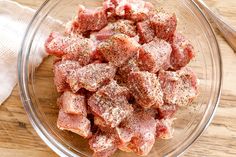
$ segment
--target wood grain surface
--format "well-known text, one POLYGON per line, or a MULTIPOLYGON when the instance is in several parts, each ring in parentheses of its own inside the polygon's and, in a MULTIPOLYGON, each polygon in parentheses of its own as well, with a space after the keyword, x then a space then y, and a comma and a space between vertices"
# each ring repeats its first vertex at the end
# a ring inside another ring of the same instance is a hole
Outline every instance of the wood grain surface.
MULTIPOLYGON (((217 37, 219 42, 222 54, 223 61, 224 77, 223 91, 219 107, 213 120, 209 127, 195 143, 182 155, 186 157, 199 156, 208 156, 206 157, 215 156, 223 157, 230 156, 236 156, 236 67, 236 54, 228 45, 216 29, 217 37)), ((39 137, 30 124, 20 100, 17 87, 16 87, 9 98, 0 108, 0 156, 3 157, 50 157, 57 156, 39 137)), ((207 4, 221 15, 225 17, 227 21, 236 27, 236 0, 205 0, 207 4)), ((18 2, 36 9, 43 3, 43 0, 15 0, 18 2)))

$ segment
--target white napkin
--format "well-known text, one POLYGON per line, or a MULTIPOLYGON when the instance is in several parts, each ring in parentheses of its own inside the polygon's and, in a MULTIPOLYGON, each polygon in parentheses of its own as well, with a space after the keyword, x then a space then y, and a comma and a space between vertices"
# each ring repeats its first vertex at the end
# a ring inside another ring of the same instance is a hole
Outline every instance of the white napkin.
MULTIPOLYGON (((27 26, 29 22, 33 16, 35 12, 35 10, 21 5, 15 2, 10 1, 6 0, 0 0, 0 105, 9 97, 13 89, 17 82, 17 60, 18 54, 24 34, 27 26)), ((46 56, 42 43, 42 51, 37 55, 36 62, 32 63, 33 64, 38 65, 42 62, 42 58, 46 56)), ((61 24, 60 22, 55 20, 56 22, 61 24)))

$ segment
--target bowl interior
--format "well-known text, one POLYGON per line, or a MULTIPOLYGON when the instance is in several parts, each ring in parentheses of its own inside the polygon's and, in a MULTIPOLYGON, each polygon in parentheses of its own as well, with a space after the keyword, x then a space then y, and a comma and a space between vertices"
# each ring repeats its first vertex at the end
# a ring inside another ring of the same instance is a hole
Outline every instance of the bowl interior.
MULTIPOLYGON (((38 133, 48 145, 60 155, 77 156, 90 156, 91 152, 89 149, 87 141, 73 133, 59 130, 56 125, 58 110, 56 102, 58 96, 53 81, 53 74, 52 67, 55 57, 47 57, 38 68, 33 63, 38 62, 37 55, 44 53, 44 42, 51 31, 55 31, 63 32, 64 26, 62 25, 71 20, 76 13, 78 5, 82 4, 88 7, 92 7, 101 6, 102 0, 55 0, 53 1, 48 1, 35 16, 30 26, 24 42, 22 46, 22 51, 19 57, 19 74, 20 88, 24 105, 33 125, 38 133), (60 22, 51 20, 53 18, 61 21, 60 22)), ((158 8, 162 8, 170 12, 175 12, 178 18, 178 31, 183 33, 191 41, 195 48, 196 53, 196 57, 189 65, 196 72, 200 82, 200 94, 191 106, 180 108, 175 117, 177 118, 174 123, 175 132, 173 138, 169 140, 158 140, 148 157, 152 157, 168 155, 177 155, 183 152, 200 134, 209 122, 217 104, 219 96, 221 83, 221 69, 220 56, 217 43, 209 25, 201 13, 191 1, 185 0, 176 1, 176 0, 153 0, 151 1, 158 8)), ((114 156, 121 156, 132 157, 136 155, 119 151, 114 156)))

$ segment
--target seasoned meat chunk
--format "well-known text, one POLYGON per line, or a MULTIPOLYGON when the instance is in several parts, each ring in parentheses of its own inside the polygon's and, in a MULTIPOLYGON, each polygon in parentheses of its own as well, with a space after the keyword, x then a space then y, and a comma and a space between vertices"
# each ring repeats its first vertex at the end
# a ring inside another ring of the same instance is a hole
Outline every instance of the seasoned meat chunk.
POLYGON ((143 111, 138 111, 136 112, 135 112, 123 121, 116 129, 117 136, 119 140, 119 149, 127 151, 132 151, 138 155, 147 155, 151 150, 155 142, 156 126, 156 122, 154 118, 143 111))
POLYGON ((156 120, 157 124, 156 122, 156 137, 158 138, 165 139, 169 139, 173 137, 174 130, 172 124, 173 124, 173 120, 175 119, 163 119, 159 120, 156 120))
POLYGON ((73 73, 78 69, 82 67, 81 66, 79 63, 80 62, 67 60, 65 61, 60 61, 55 63, 54 66, 53 70, 54 72, 54 82, 58 92, 62 92, 68 89, 69 87, 67 83, 66 84, 66 80, 67 76, 68 76, 73 73))
POLYGON ((87 138, 91 136, 90 127, 91 127, 90 122, 87 118, 81 115, 69 114, 66 113, 61 109, 59 112, 57 123, 58 128, 62 130, 67 130, 75 133, 78 134, 83 137, 87 138))
POLYGON ((105 40, 114 35, 115 34, 124 34, 130 37, 132 37, 136 36, 136 27, 134 23, 134 22, 127 20, 121 19, 115 22, 111 23, 110 23, 105 27, 101 30, 100 31, 93 34, 91 35, 95 35, 96 39, 99 40, 105 40))
POLYGON ((45 44, 46 51, 51 55, 54 55, 58 57, 62 57, 65 60, 77 60, 81 65, 85 65, 89 63, 90 62, 90 58, 95 48, 93 43, 92 40, 85 38, 84 38, 81 36, 63 36, 58 33, 57 33, 54 32, 49 35, 48 39, 45 44))
POLYGON ((117 151, 117 146, 115 138, 114 139, 113 135, 112 135, 105 133, 99 131, 94 135, 92 137, 89 141, 90 148, 94 151, 93 157, 108 157, 115 153, 116 149, 117 151))
POLYGON ((139 105, 140 105, 145 108, 149 108, 152 107, 157 108, 164 104, 163 103, 162 97, 163 99, 163 93, 161 87, 161 86, 158 79, 155 74, 154 74, 147 72, 133 72, 129 75, 128 80, 129 89, 135 98, 139 105))
POLYGON ((88 103, 89 107, 90 107, 92 112, 96 115, 100 117, 106 124, 106 125, 111 127, 112 128, 113 128, 120 124, 119 123, 129 115, 133 110, 132 106, 129 104, 125 96, 121 96, 111 97, 104 95, 99 91, 97 91, 94 95, 89 98, 88 103))
POLYGON ((80 88, 84 88, 90 91, 95 91, 100 87, 108 82, 114 78, 116 72, 116 68, 113 66, 106 63, 92 63, 94 64, 90 64, 79 69, 72 75, 68 76, 67 81, 71 88, 73 92, 77 92, 80 88))
POLYGON ((62 109, 65 113, 72 114, 76 114, 81 115, 86 117, 87 115, 86 103, 85 96, 84 96, 80 94, 75 94, 69 91, 65 91, 61 96, 60 98, 61 100, 61 105, 62 109))
POLYGON ((185 106, 192 102, 194 98, 198 95, 198 90, 197 86, 198 82, 197 78, 193 71, 191 70, 192 69, 187 67, 175 72, 169 71, 160 71, 159 74, 159 78, 163 93, 164 93, 164 101, 169 104, 172 104, 180 106, 185 106))
POLYGON ((186 66, 191 60, 194 56, 195 58, 195 53, 193 47, 190 42, 184 36, 179 33, 176 33, 174 37, 173 43, 172 44, 172 48, 173 50, 171 56, 171 64, 173 68, 174 69, 178 70, 179 69, 182 67, 186 66))
POLYGON ((99 44, 97 50, 102 53, 105 58, 114 65, 118 67, 119 67, 127 61, 133 56, 137 53, 138 50, 140 45, 133 39, 123 34, 118 34, 114 35, 105 41, 99 44))
POLYGON ((139 68, 144 71, 148 71, 154 73, 158 72, 161 68, 165 68, 165 64, 169 64, 170 60, 171 51, 172 51, 171 45, 167 42, 163 40, 159 39, 155 39, 149 43, 142 45, 142 47, 140 49, 138 59, 139 68))
POLYGON ((157 37, 166 40, 171 41, 173 37, 176 30, 177 24, 177 19, 175 14, 170 14, 163 12, 157 12, 155 15, 150 18, 151 23, 155 31, 157 37))
POLYGON ((79 31, 82 32, 90 31, 94 31, 99 30, 106 26, 108 23, 106 13, 104 9, 103 8, 99 8, 87 9, 82 6, 79 7, 77 22, 79 31))
POLYGON ((154 29, 153 29, 151 24, 149 20, 145 20, 147 21, 139 22, 137 24, 137 31, 140 38, 140 43, 142 44, 150 42, 155 38, 155 33, 154 29))
POLYGON ((164 119, 171 118, 172 118, 175 113, 177 112, 178 106, 173 104, 165 104, 161 106, 159 107, 161 108, 158 108, 159 113, 158 117, 160 118, 158 119, 163 119, 164 117, 164 119))
POLYGON ((149 17, 150 13, 154 8, 154 7, 151 3, 141 0, 121 0, 117 5, 115 10, 116 14, 116 15, 127 18, 128 19, 135 21, 141 21, 145 20, 149 17))
POLYGON ((137 55, 136 55, 133 57, 121 67, 118 69, 118 72, 122 78, 124 82, 127 82, 128 76, 131 72, 135 72, 140 70, 138 66, 137 55))
POLYGON ((116 81, 114 80, 112 80, 108 85, 104 86, 103 87, 99 89, 99 92, 103 95, 107 96, 111 98, 115 98, 118 97, 123 96, 127 98, 131 97, 130 96, 130 93, 128 88, 123 86, 118 85, 116 81))

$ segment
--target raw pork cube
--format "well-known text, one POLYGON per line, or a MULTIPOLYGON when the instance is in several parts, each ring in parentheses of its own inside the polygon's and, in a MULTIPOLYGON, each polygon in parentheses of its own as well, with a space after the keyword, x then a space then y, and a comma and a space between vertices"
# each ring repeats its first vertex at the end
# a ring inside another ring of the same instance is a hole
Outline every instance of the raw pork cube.
POLYGON ((135 112, 123 121, 116 129, 117 136, 119 140, 119 149, 126 151, 131 151, 137 154, 138 155, 147 155, 151 150, 155 142, 156 128, 156 122, 154 118, 146 113, 142 111, 138 111, 136 112, 135 112))
POLYGON ((164 93, 164 99, 165 103, 172 104, 172 105, 185 106, 192 102, 194 98, 198 95, 198 87, 197 89, 198 82, 197 78, 194 72, 189 68, 184 68, 180 70, 175 72, 169 71, 160 71, 159 74, 159 78, 163 93, 164 93))
POLYGON ((154 74, 147 72, 133 72, 129 75, 128 80, 128 82, 129 88, 132 94, 135 98, 139 105, 143 107, 144 108, 148 108, 152 107, 157 108, 163 105, 163 93, 158 79, 155 74, 154 74))
POLYGON ((141 21, 145 20, 149 17, 150 13, 154 8, 154 7, 151 3, 143 1, 144 0, 121 0, 116 7, 115 11, 116 13, 116 15, 127 18, 128 19, 135 21, 141 21))
POLYGON ((149 20, 145 20, 147 21, 139 22, 137 24, 137 31, 140 38, 140 43, 142 44, 147 43, 151 41, 155 38, 155 33, 154 29, 153 29, 151 24, 149 20))
POLYGON ((93 31, 100 30, 108 24, 106 13, 103 8, 100 8, 86 9, 82 6, 79 7, 77 22, 78 22, 78 28, 80 32, 93 31))
POLYGON ((172 126, 173 122, 174 119, 162 119, 160 120, 156 120, 157 124, 156 122, 156 136, 157 138, 166 139, 171 139, 173 137, 174 129, 172 126))
POLYGON ((133 39, 123 34, 118 34, 114 35, 107 40, 98 45, 98 51, 102 53, 105 58, 114 65, 118 67, 119 67, 127 61, 133 56, 137 53, 138 50, 140 45, 133 39))
POLYGON ((130 37, 132 37, 136 36, 136 25, 135 27, 134 22, 127 20, 121 19, 113 23, 109 23, 107 26, 98 32, 94 34, 97 40, 103 40, 107 39, 113 35, 119 33, 124 34, 130 37))
POLYGON ((115 81, 111 81, 109 85, 104 86, 97 91, 94 95, 90 97, 88 101, 88 106, 89 104, 90 108, 94 114, 101 118, 97 120, 100 121, 113 128, 117 126, 120 122, 130 114, 133 110, 132 106, 128 103, 127 99, 128 93, 129 95, 128 90, 124 87, 119 86, 115 81))
POLYGON ((85 38, 84 38, 81 36, 64 36, 60 35, 57 33, 51 33, 46 42, 45 45, 46 50, 50 55, 54 55, 58 57, 63 57, 64 60, 75 60, 79 61, 81 65, 85 65, 89 63, 90 62, 90 58, 95 48, 93 43, 92 40, 85 38))
POLYGON ((138 66, 137 57, 137 55, 136 55, 132 58, 121 67, 118 69, 118 72, 122 78, 124 82, 127 82, 128 75, 132 72, 135 72, 140 70, 138 66))
POLYGON ((75 133, 78 134, 83 137, 88 138, 91 136, 90 127, 91 127, 90 122, 87 118, 81 115, 69 114, 66 113, 61 109, 59 112, 57 123, 58 128, 62 130, 67 130, 75 133))
POLYGON ((127 98, 128 98, 130 97, 130 93, 128 88, 123 86, 118 85, 116 81, 114 80, 112 80, 108 85, 104 86, 103 87, 99 89, 99 91, 101 94, 109 97, 112 98, 123 96, 127 98))
POLYGON ((132 106, 129 104, 125 96, 121 96, 111 97, 104 95, 99 91, 97 91, 93 96, 89 98, 88 103, 92 112, 96 115, 100 117, 104 122, 105 120, 106 125, 111 127, 112 128, 113 128, 119 125, 119 123, 129 115, 133 110, 132 106))
POLYGON ((144 71, 148 71, 154 73, 158 72, 160 69, 164 67, 164 65, 168 64, 170 61, 170 57, 172 49, 170 44, 167 42, 163 40, 159 39, 155 39, 155 40, 143 45, 142 46, 140 49, 138 59, 139 68, 144 71))
POLYGON ((152 25, 155 31, 157 37, 162 39, 170 41, 173 37, 176 30, 177 25, 177 21, 176 16, 175 14, 170 14, 163 12, 157 12, 150 20, 152 25))
MULTIPOLYGON (((155 108, 150 108, 145 110, 144 110, 146 114, 150 115, 151 116, 155 119, 159 116, 159 110, 155 108)), ((162 107, 162 106, 161 105, 161 107, 162 107)))
POLYGON ((163 105, 159 108, 158 109, 159 113, 158 111, 159 115, 158 114, 159 119, 161 119, 165 118, 163 119, 172 118, 175 113, 176 113, 178 106, 171 104, 165 104, 163 105))
POLYGON ((65 91, 61 96, 61 105, 62 109, 65 113, 72 114, 76 114, 81 115, 86 117, 87 115, 86 103, 85 96, 84 96, 80 94, 75 94, 69 91, 65 91))
POLYGON ((81 65, 76 61, 71 61, 67 60, 65 61, 60 61, 54 64, 54 82, 58 92, 62 92, 69 88, 68 83, 67 85, 66 80, 67 76, 68 76, 72 73, 76 71, 77 69, 81 68, 81 65))
POLYGON ((106 63, 100 63, 102 64, 96 63, 92 63, 94 64, 90 64, 79 69, 72 75, 71 75, 67 77, 67 81, 71 88, 73 92, 77 92, 80 88, 84 88, 88 90, 89 91, 95 91, 100 87, 108 82, 114 78, 116 72, 116 68, 113 66, 106 63))
POLYGON ((180 69, 182 67, 186 66, 195 55, 194 49, 190 42, 182 35, 178 33, 176 33, 174 37, 173 43, 172 44, 172 48, 173 50, 171 56, 171 62, 173 69, 180 69))
POLYGON ((106 133, 100 132, 99 132, 92 136, 92 137, 89 141, 90 148, 94 151, 93 157, 108 157, 115 153, 116 149, 117 151, 117 146, 115 138, 111 135, 106 133))

